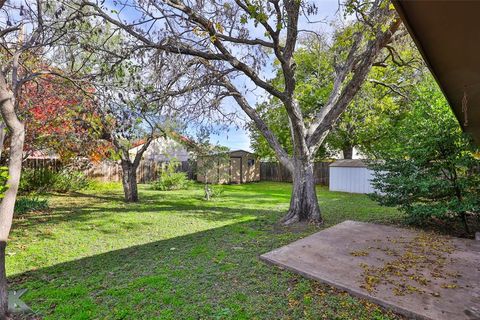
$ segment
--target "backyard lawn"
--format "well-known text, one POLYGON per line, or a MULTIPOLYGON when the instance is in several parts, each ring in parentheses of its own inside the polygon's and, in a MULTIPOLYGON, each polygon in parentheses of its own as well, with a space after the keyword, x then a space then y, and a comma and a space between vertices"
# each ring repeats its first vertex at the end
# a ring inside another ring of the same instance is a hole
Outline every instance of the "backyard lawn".
MULTIPOLYGON (((290 184, 261 182, 256 184, 224 186, 220 197, 208 202, 203 200, 201 186, 195 186, 192 190, 163 192, 151 190, 148 185, 140 185, 140 204, 125 204, 120 183, 99 184, 93 189, 70 195, 54 195, 50 197, 51 210, 23 215, 15 220, 8 249, 7 269, 12 288, 29 288, 23 300, 36 312, 35 317, 47 319, 305 319, 395 319, 396 317, 369 303, 261 262, 257 256, 319 230, 313 226, 282 227, 278 221, 288 208, 290 184)), ((326 227, 348 219, 353 220, 393 223, 399 220, 399 213, 395 209, 380 207, 365 196, 330 192, 322 186, 318 192, 326 227)))

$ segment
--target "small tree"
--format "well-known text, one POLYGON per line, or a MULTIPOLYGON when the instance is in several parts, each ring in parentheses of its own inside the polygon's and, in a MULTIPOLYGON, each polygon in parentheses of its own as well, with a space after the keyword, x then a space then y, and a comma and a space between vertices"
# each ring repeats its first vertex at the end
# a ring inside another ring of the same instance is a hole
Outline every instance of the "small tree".
POLYGON ((195 152, 194 154, 196 162, 196 170, 197 176, 203 177, 204 191, 204 196, 205 200, 210 200, 213 194, 212 184, 220 183, 222 181, 228 179, 228 171, 224 168, 229 168, 230 162, 228 151, 229 151, 227 147, 219 146, 211 144, 208 137, 208 133, 200 129, 198 141, 195 145, 195 152))
POLYGON ((372 183, 377 191, 372 197, 384 205, 396 206, 407 215, 411 222, 422 223, 433 217, 445 220, 460 219, 464 225, 465 231, 469 234, 468 217, 480 214, 480 160, 474 157, 479 148, 474 146, 469 138, 463 134, 447 103, 436 86, 434 80, 430 77, 422 86, 415 100, 412 112, 390 135, 392 140, 391 149, 382 152, 385 160, 372 165, 375 171, 375 176, 372 183))
POLYGON ((190 61, 181 60, 176 57, 170 57, 165 54, 155 54, 155 58, 150 57, 149 62, 154 61, 154 73, 148 65, 123 58, 116 65, 111 67, 106 79, 97 78, 96 83, 97 90, 95 94, 98 104, 98 111, 102 119, 101 133, 104 139, 111 142, 121 162, 122 172, 122 180, 126 202, 138 202, 138 197, 136 171, 145 152, 153 140, 161 135, 165 135, 172 127, 178 127, 187 122, 193 126, 193 122, 199 117, 196 113, 189 112, 189 105, 194 105, 202 102, 209 89, 204 79, 199 79, 192 76, 197 68, 197 62, 190 59, 190 61), (144 138, 144 143, 132 154, 133 142, 144 138))
POLYGON ((133 95, 128 101, 120 92, 109 89, 102 95, 97 93, 97 98, 99 98, 99 105, 98 109, 102 119, 102 124, 99 129, 102 134, 102 138, 112 144, 116 155, 120 160, 122 171, 122 182, 124 193, 125 202, 138 202, 137 176, 136 172, 145 151, 147 150, 155 135, 159 133, 158 121, 153 121, 150 119, 158 119, 156 110, 146 101, 139 96, 133 95), (134 147, 133 143, 140 139, 144 139, 144 143, 138 148, 135 153, 131 154, 129 150, 134 147))

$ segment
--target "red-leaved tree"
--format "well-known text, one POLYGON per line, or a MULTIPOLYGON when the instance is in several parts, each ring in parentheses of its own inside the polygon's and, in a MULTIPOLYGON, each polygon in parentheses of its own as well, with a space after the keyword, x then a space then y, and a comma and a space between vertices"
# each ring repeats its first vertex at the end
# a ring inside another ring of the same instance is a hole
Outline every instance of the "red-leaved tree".
POLYGON ((68 80, 49 74, 31 82, 26 83, 23 88, 19 108, 25 119, 26 127, 25 145, 24 149, 26 156, 36 151, 45 151, 57 154, 63 161, 67 161, 75 156, 88 156, 94 158, 98 157, 98 151, 101 143, 97 136, 95 128, 100 123, 100 119, 95 110, 95 105, 91 96, 93 89, 81 90, 73 83, 68 80))

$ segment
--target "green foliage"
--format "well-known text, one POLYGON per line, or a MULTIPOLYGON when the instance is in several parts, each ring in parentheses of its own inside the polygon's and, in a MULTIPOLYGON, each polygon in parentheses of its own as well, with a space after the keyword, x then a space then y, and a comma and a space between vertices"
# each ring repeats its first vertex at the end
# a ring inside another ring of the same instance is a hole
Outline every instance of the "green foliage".
POLYGON ((87 188, 85 189, 90 190, 99 191, 103 192, 108 191, 115 190, 122 186, 122 182, 110 181, 105 181, 93 180, 91 181, 90 181, 87 188))
POLYGON ((376 172, 373 184, 379 192, 373 196, 377 200, 383 205, 398 206, 400 210, 406 213, 410 222, 423 223, 434 217, 448 222, 460 218, 468 232, 468 217, 480 214, 480 160, 474 156, 478 150, 467 136, 463 134, 458 123, 439 89, 430 81, 425 81, 419 88, 416 99, 412 101, 413 111, 390 132, 389 145, 377 150, 376 156, 385 160, 372 165, 376 172))
POLYGON ((159 179, 152 184, 153 189, 162 191, 179 190, 187 189, 191 186, 192 182, 188 178, 186 173, 182 172, 177 172, 179 165, 180 165, 178 161, 172 160, 167 164, 163 164, 162 167, 159 179))
POLYGON ((55 173, 53 170, 43 169, 38 170, 29 168, 24 168, 22 172, 19 188, 20 193, 29 193, 33 192, 42 193, 48 191, 53 186, 55 178, 54 179, 55 173))
POLYGON ((19 215, 34 211, 40 211, 48 209, 49 205, 47 199, 41 199, 37 196, 32 196, 34 197, 25 197, 17 198, 17 200, 15 204, 14 213, 18 215, 19 215))
POLYGON ((82 172, 70 169, 67 168, 57 172, 49 169, 33 169, 27 168, 23 170, 20 182, 19 191, 22 193, 31 193, 58 192, 63 193, 81 190, 87 187, 89 183, 89 179, 82 172))
POLYGON ((3 198, 5 193, 8 188, 8 186, 7 184, 9 176, 8 171, 8 167, 0 167, 0 198, 3 198))
MULTIPOLYGON (((391 44, 391 49, 394 54, 394 58, 387 53, 383 56, 379 56, 379 66, 373 67, 356 96, 335 124, 317 153, 316 158, 320 160, 332 157, 337 151, 350 150, 355 146, 362 151, 369 151, 373 149, 388 129, 393 126, 409 111, 408 92, 422 78, 423 66, 420 61, 419 55, 411 40, 401 39, 391 44)), ((296 50, 294 57, 297 67, 295 71, 296 79, 296 86, 295 95, 303 114, 307 125, 324 106, 328 103, 333 86, 335 71, 333 66, 338 63, 337 59, 346 59, 353 40, 352 35, 358 26, 354 25, 339 28, 335 32, 331 46, 326 39, 318 38, 304 39, 304 46, 296 50)), ((292 141, 288 123, 288 116, 281 102, 275 97, 261 104, 257 105, 257 109, 277 137, 281 144, 288 153, 292 154, 292 141)), ((250 138, 253 149, 263 158, 275 158, 274 152, 252 122, 250 128, 250 138)), ((279 88, 283 88, 284 82, 281 69, 278 67, 276 76, 272 83, 279 88)))
POLYGON ((89 180, 83 172, 67 169, 65 169, 55 174, 55 178, 52 191, 63 193, 85 189, 89 185, 89 180))
MULTIPOLYGON (((296 71, 296 85, 295 96, 302 110, 307 124, 319 109, 326 103, 333 84, 333 53, 330 49, 325 39, 309 39, 304 42, 305 46, 297 50, 294 57, 297 66, 296 71)), ((272 98, 267 101, 257 105, 257 110, 261 115, 275 135, 284 149, 291 155, 293 151, 293 147, 289 125, 288 115, 281 101, 276 98, 272 98)), ((254 123, 250 123, 249 127, 251 144, 256 153, 262 158, 271 159, 275 159, 275 154, 264 137, 256 127, 254 123)), ((276 76, 271 83, 280 89, 284 86, 284 78, 279 64, 277 63, 277 72, 276 76)), ((329 158, 331 154, 325 146, 321 146, 316 156, 319 159, 329 158)))

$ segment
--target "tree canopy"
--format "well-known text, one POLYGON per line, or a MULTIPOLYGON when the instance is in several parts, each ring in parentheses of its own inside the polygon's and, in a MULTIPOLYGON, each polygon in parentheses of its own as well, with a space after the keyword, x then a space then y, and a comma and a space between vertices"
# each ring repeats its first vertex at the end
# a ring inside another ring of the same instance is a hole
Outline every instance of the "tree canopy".
MULTIPOLYGON (((345 158, 351 158, 353 146, 362 152, 368 153, 384 135, 390 126, 394 126, 409 110, 409 90, 413 89, 416 83, 422 80, 427 71, 411 41, 402 36, 390 45, 391 55, 386 56, 373 67, 359 91, 336 123, 316 155, 316 159, 327 159, 343 152, 345 158)), ((348 34, 348 30, 338 30, 331 46, 324 38, 311 37, 303 41, 302 45, 295 53, 295 58, 298 64, 296 71, 297 85, 297 98, 304 114, 308 117, 317 109, 325 104, 329 91, 333 84, 332 51, 335 46, 335 41, 343 41, 343 31, 348 34)), ((288 126, 288 117, 277 100, 274 98, 257 105, 257 109, 264 114, 269 125, 278 137, 283 147, 290 153, 292 152, 291 136, 288 126)), ((272 159, 274 155, 273 150, 252 123, 249 127, 252 147, 262 157, 272 159)), ((281 85, 281 71, 277 69, 277 75, 273 82, 277 85, 281 85)))

